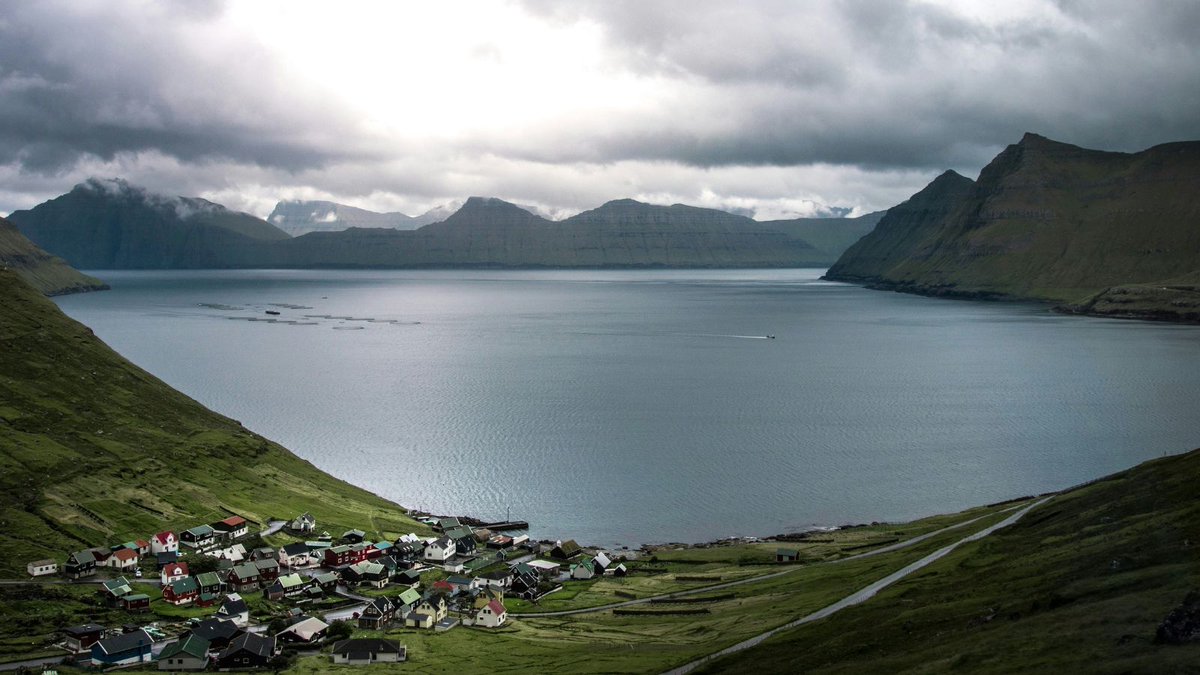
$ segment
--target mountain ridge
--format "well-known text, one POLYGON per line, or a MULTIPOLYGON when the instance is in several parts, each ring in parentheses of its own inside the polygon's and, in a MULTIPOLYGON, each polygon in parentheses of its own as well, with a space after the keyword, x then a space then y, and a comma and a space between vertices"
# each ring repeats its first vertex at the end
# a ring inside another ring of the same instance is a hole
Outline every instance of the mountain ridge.
POLYGON ((1009 146, 992 160, 970 186, 957 180, 958 188, 927 203, 932 209, 914 215, 940 177, 908 201, 888 211, 875 230, 845 252, 825 275, 830 279, 865 283, 873 287, 931 295, 1076 303, 1112 287, 1170 280, 1200 271, 1200 204, 1193 196, 1200 185, 1200 141, 1162 144, 1133 154, 1086 149, 1028 133, 1018 143, 1009 146))
POLYGON ((13 221, 34 241, 76 265, 90 269, 298 268, 541 267, 561 268, 634 267, 789 267, 827 265, 840 253, 838 246, 860 235, 866 222, 855 219, 824 219, 800 225, 801 220, 766 224, 722 211, 684 205, 658 206, 625 198, 560 221, 550 221, 521 206, 495 198, 472 197, 446 219, 411 230, 354 227, 338 231, 315 231, 293 237, 264 221, 205 202, 172 201, 166 206, 130 185, 88 184, 28 210, 13 213, 13 221), (796 233, 806 227, 814 233, 829 232, 824 248, 816 248, 796 233), (187 219, 178 213, 182 207, 189 210, 187 219))

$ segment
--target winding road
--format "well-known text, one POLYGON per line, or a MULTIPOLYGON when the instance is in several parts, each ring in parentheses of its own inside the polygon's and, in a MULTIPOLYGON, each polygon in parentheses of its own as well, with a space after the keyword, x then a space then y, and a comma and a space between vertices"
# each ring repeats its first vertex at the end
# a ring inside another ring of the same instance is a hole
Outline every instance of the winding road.
POLYGON ((1032 504, 1026 506, 1004 520, 948 545, 836 602, 817 611, 738 643, 727 648, 700 658, 667 672, 663 675, 683 675, 714 659, 753 647, 781 632, 804 624, 825 618, 845 608, 864 602, 886 587, 942 558, 962 544, 978 540, 995 531, 1013 524, 1030 511, 1049 501, 1053 497, 1046 497, 1032 504))
MULTIPOLYGON (((669 599, 705 593, 743 585, 757 583, 794 573, 806 567, 801 565, 796 565, 782 571, 743 579, 632 600, 586 608, 545 612, 534 612, 508 613, 508 619, 546 618, 600 612, 613 609, 649 603, 654 600, 669 599)), ((994 514, 986 514, 890 545, 859 554, 820 564, 837 564, 875 556, 907 548, 944 533, 968 526, 994 514)), ((1000 512, 1010 511, 1021 507, 1015 506, 1000 512)))

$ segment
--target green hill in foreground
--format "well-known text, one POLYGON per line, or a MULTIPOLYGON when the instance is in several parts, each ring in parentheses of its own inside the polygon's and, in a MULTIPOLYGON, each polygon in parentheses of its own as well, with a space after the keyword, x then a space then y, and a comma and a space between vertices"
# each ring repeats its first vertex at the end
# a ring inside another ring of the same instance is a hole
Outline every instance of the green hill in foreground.
POLYGON ((309 511, 317 517, 319 526, 332 532, 369 525, 390 535, 421 528, 397 505, 330 476, 280 446, 207 409, 125 360, 11 272, 0 271, 0 549, 7 553, 0 562, 0 576, 13 577, 30 560, 47 557, 63 559, 67 553, 90 545, 113 544, 169 528, 187 528, 237 513, 260 523, 309 511))
POLYGON ((16 272, 27 282, 45 295, 57 295, 107 289, 107 285, 95 278, 85 275, 71 267, 62 259, 52 256, 32 243, 8 220, 0 217, 0 268, 16 272))
POLYGON ((876 598, 821 621, 782 633, 756 647, 713 663, 702 672, 794 672, 1149 673, 1196 672, 1200 667, 1200 600, 1196 602, 1193 641, 1187 645, 1155 643, 1156 630, 1169 612, 1200 587, 1200 504, 1197 480, 1200 475, 1199 450, 1147 463, 1062 494, 1012 526, 968 545, 880 593, 876 598))
POLYGON ((904 203, 888 211, 875 230, 848 249, 826 275, 829 279, 863 282, 871 286, 921 294, 985 298, 1031 299, 1070 304, 1075 311, 1108 315, 1193 321, 1199 317, 1195 277, 1200 268, 1200 142, 1169 143, 1131 154, 1090 150, 1028 134, 1019 143, 1009 146, 984 168, 975 182, 949 171, 904 203), (1142 284, 1161 289, 1149 294, 1142 284))

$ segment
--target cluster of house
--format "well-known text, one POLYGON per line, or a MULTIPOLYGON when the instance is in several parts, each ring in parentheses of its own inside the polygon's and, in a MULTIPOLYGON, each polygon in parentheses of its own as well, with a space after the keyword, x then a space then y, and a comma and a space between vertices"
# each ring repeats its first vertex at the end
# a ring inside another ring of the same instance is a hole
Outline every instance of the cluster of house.
MULTIPOLYGON (((138 539, 107 547, 95 547, 71 553, 62 568, 63 574, 70 579, 79 579, 95 575, 97 568, 111 568, 121 572, 138 572, 141 559, 154 554, 160 569, 166 564, 177 561, 181 546, 199 552, 207 552, 216 557, 227 557, 227 552, 235 549, 220 548, 246 535, 249 530, 249 522, 237 515, 206 525, 198 526, 177 535, 171 531, 165 531, 154 534, 148 540, 138 539)), ((27 563, 27 572, 32 576, 36 577, 59 573, 58 561, 46 559, 27 563)))
MULTIPOLYGON (((70 555, 63 572, 76 579, 94 574, 99 563, 124 571, 127 567, 105 561, 125 558, 156 554, 164 601, 177 605, 220 606, 215 615, 188 630, 158 656, 160 669, 247 668, 265 666, 288 642, 310 644, 324 639, 328 625, 321 618, 305 616, 294 610, 286 628, 270 637, 248 629, 249 614, 242 595, 259 590, 268 600, 292 600, 299 604, 335 592, 339 585, 381 588, 393 584, 405 587, 401 592, 372 599, 355 616, 359 628, 375 630, 402 627, 448 630, 459 624, 489 628, 501 627, 507 621, 505 594, 532 600, 559 589, 566 579, 586 580, 604 574, 623 576, 627 569, 600 552, 590 556, 573 541, 538 546, 525 536, 512 537, 463 524, 455 517, 428 521, 438 535, 424 540, 413 533, 392 541, 369 542, 362 530, 345 531, 336 543, 328 533, 315 534, 316 520, 309 514, 302 514, 288 524, 292 533, 313 538, 277 548, 261 547, 249 550, 234 541, 247 533, 246 520, 236 516, 179 533, 159 532, 146 541, 139 540, 106 549, 90 549, 70 555), (221 570, 192 575, 187 563, 176 559, 181 545, 221 559, 221 570), (508 558, 514 550, 530 554, 543 553, 552 560, 522 554, 522 560, 473 577, 463 573, 466 567, 477 569, 508 558), (421 592, 421 571, 436 566, 451 575, 421 592)), ((68 645, 90 652, 95 665, 121 665, 151 660, 152 636, 143 629, 103 638, 91 624, 67 629, 68 645)), ((385 640, 345 640, 335 645, 335 663, 365 663, 405 660, 404 646, 385 640)), ((110 606, 142 611, 149 608, 150 597, 134 591, 125 575, 102 583, 100 592, 110 606)), ((31 575, 52 564, 53 560, 29 564, 31 575)))

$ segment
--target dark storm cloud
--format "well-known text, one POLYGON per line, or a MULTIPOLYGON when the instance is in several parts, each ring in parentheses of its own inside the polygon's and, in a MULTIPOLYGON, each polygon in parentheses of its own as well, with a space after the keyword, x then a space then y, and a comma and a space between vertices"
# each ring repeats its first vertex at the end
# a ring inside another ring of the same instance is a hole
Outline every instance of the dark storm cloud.
POLYGON ((4 4, 0 21, 0 164, 19 163, 25 170, 46 173, 64 170, 87 156, 108 160, 119 154, 155 151, 189 161, 227 160, 292 169, 316 166, 351 154, 346 147, 309 134, 313 122, 323 116, 337 122, 330 110, 273 88, 274 64, 249 41, 214 38, 210 55, 202 56, 204 28, 220 13, 218 3, 183 3, 139 5, 37 2, 4 4))
POLYGON ((617 59, 636 71, 701 83, 716 102, 724 97, 735 104, 710 109, 734 122, 716 131, 689 125, 687 119, 710 111, 679 108, 679 124, 613 130, 592 146, 602 158, 672 159, 697 165, 847 163, 868 167, 937 167, 978 165, 1029 130, 1084 146, 1135 150, 1166 141, 1200 138, 1200 30, 1200 3, 1050 3, 1025 16, 993 19, 971 16, 965 3, 942 7, 919 2, 731 3, 706 0, 684 3, 598 2, 566 3, 532 0, 528 6, 560 21, 594 21, 603 26, 617 59))

